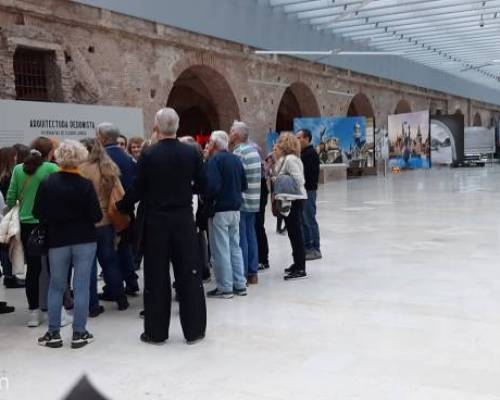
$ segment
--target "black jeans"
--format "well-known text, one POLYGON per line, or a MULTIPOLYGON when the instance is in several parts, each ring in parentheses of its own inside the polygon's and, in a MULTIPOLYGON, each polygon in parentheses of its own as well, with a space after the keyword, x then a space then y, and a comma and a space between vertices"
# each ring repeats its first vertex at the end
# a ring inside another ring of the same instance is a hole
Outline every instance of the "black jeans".
POLYGON ((257 238, 258 248, 259 264, 269 264, 269 252, 268 241, 265 229, 265 214, 266 208, 268 201, 269 191, 267 187, 266 179, 262 177, 261 182, 260 207, 259 212, 256 214, 255 225, 256 234, 257 238))
POLYGON ((290 214, 285 219, 285 224, 288 232, 288 236, 291 244, 294 263, 295 269, 305 271, 306 268, 305 263, 305 247, 303 233, 303 222, 302 218, 303 206, 303 200, 293 200, 290 214))
POLYGON ((163 341, 168 339, 171 309, 171 291, 170 262, 172 262, 179 301, 181 324, 185 338, 189 340, 194 340, 205 334, 206 324, 206 305, 201 272, 199 251, 192 212, 191 208, 164 212, 149 211, 145 221, 144 242, 144 306, 145 316, 144 321, 145 333, 154 341, 163 341))
POLYGON ((26 252, 28 239, 32 230, 39 225, 35 224, 31 224, 21 223, 21 239, 25 253, 25 258, 27 266, 27 270, 25 283, 25 287, 29 308, 31 310, 39 309, 39 282, 41 271, 41 257, 36 257, 27 255, 26 252))

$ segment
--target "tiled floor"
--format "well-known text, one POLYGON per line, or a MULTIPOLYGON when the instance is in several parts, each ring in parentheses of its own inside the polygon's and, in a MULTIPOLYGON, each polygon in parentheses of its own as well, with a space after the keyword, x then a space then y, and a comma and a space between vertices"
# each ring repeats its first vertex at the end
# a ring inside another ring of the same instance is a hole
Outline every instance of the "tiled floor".
MULTIPOLYGON (((142 302, 138 298, 127 312, 114 311, 108 303, 106 313, 88 326, 96 337, 95 343, 77 352, 68 348, 54 350, 38 347, 34 341, 46 328, 29 329, 24 326, 26 315, 24 295, 20 290, 0 290, 0 299, 6 298, 18 308, 15 314, 0 316, 0 399, 60 399, 80 376, 86 372, 94 384, 111 399, 233 399, 294 399, 473 400, 500 399, 500 166, 480 169, 438 170, 405 173, 387 178, 366 178, 348 182, 330 184, 320 190, 319 211, 324 259, 308 264, 309 279, 296 282, 283 282, 282 271, 291 261, 288 239, 274 234, 274 221, 268 221, 272 270, 262 274, 260 285, 250 288, 248 297, 229 300, 208 300, 209 324, 206 341, 189 347, 183 343, 176 311, 170 342, 162 347, 144 345, 138 340, 142 322, 137 316, 142 302)), ((68 341, 71 328, 65 328, 62 335, 68 341)))

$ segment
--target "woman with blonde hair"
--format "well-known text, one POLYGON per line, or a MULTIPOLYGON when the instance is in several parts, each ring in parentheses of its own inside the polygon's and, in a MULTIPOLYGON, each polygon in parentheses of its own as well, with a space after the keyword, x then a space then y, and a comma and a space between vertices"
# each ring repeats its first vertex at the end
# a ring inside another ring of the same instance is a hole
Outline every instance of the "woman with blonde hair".
POLYGON ((92 341, 94 337, 85 329, 88 315, 90 277, 97 246, 96 242, 97 238, 95 225, 102 217, 100 206, 92 183, 80 175, 79 166, 87 159, 88 153, 84 146, 76 141, 66 140, 55 150, 55 158, 60 168, 59 172, 51 175, 41 183, 34 202, 33 215, 41 221, 46 229, 46 244, 50 266, 50 280, 48 300, 49 329, 45 335, 37 340, 40 345, 54 348, 61 347, 63 343, 60 334, 63 295, 67 285, 67 280, 70 269, 73 265, 74 313, 72 347, 77 348, 83 347, 92 341))
POLYGON ((277 162, 274 171, 274 200, 279 202, 278 212, 284 217, 289 239, 291 244, 293 256, 293 263, 289 268, 285 269, 285 280, 290 280, 304 278, 308 275, 306 274, 305 255, 305 248, 302 227, 302 213, 304 200, 308 196, 304 186, 305 182, 303 166, 300 156, 300 142, 293 133, 282 133, 277 142, 274 151, 277 162))
POLYGON ((92 181, 98 197, 103 217, 96 223, 97 233, 97 254, 92 271, 90 305, 90 316, 95 317, 104 311, 103 307, 99 305, 99 299, 117 302, 118 310, 126 310, 129 305, 123 286, 123 278, 116 246, 116 233, 110 220, 108 214, 110 196, 113 188, 118 185, 121 189, 120 176, 120 171, 118 167, 107 154, 105 149, 100 143, 96 142, 88 159, 80 168, 82 175, 92 181), (102 295, 97 295, 97 259, 102 269, 105 285, 102 295))

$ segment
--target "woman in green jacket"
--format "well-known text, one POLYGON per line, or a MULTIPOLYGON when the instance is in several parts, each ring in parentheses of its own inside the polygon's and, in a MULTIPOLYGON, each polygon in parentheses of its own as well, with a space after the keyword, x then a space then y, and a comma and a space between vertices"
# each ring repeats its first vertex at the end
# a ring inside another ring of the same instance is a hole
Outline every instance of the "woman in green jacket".
MULTIPOLYGON (((38 226, 39 222, 33 215, 32 211, 35 197, 41 182, 50 174, 58 171, 60 169, 54 164, 49 162, 55 149, 53 143, 50 139, 43 137, 39 137, 32 142, 30 154, 23 163, 18 165, 14 168, 10 185, 7 195, 6 203, 9 208, 14 207, 19 200, 20 207, 21 238, 26 254, 27 242, 31 231, 38 226)), ((28 322, 28 327, 36 327, 40 325, 41 321, 41 316, 39 308, 39 281, 41 269, 41 257, 36 257, 25 254, 27 266, 26 281, 26 294, 30 312, 30 316, 28 322)))

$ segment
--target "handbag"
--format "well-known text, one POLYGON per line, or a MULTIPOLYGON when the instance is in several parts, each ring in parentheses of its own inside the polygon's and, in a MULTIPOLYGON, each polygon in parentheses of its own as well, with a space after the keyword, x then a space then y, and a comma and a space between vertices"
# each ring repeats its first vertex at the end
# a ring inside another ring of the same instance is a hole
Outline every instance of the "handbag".
POLYGON ((119 201, 123 199, 125 193, 123 188, 117 178, 110 194, 107 212, 110 221, 113 227, 118 234, 123 231, 129 227, 131 221, 130 216, 122 213, 117 209, 116 204, 119 201))
MULTIPOLYGON (((279 200, 275 198, 274 185, 272 185, 271 196, 271 204, 272 212, 273 216, 277 218, 281 215, 281 200, 279 200)), ((284 166, 286 162, 286 155, 285 158, 282 163, 279 170, 276 173, 276 178, 280 173, 284 166)))
POLYGON ((31 231, 27 241, 27 245, 26 252, 28 256, 37 257, 44 256, 42 255, 47 255, 48 251, 46 230, 43 224, 41 223, 31 231))

